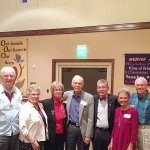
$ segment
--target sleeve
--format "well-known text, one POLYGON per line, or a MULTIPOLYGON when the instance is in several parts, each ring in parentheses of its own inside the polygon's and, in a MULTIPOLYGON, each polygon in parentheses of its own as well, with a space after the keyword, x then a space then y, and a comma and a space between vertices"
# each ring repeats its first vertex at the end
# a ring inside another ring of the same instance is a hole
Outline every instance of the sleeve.
MULTIPOLYGON (((111 138, 115 137, 114 136, 115 130, 115 126, 114 126, 112 131, 111 138)), ((116 113, 117 109, 115 109, 114 120, 114 125, 115 123, 116 117, 116 113)))
POLYGON ((29 110, 24 106, 26 105, 22 105, 22 106, 19 112, 19 129, 23 136, 26 136, 29 132, 28 127, 27 129, 27 125, 29 121, 29 112, 28 114, 29 110))
POLYGON ((131 136, 130 143, 135 144, 136 142, 138 131, 138 112, 133 108, 134 111, 132 112, 131 117, 131 127, 132 125, 131 130, 131 136))
POLYGON ((93 119, 94 115, 94 101, 93 96, 92 96, 89 102, 88 115, 88 123, 86 133, 86 135, 84 136, 88 137, 92 137, 93 135, 93 127, 94 117, 93 119))

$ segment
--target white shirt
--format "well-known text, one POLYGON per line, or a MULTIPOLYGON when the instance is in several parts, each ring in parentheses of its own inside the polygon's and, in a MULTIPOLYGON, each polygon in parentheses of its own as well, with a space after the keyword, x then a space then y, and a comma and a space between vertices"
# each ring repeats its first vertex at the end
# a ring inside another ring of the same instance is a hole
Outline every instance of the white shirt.
POLYGON ((108 122, 108 100, 107 99, 102 101, 99 100, 98 106, 97 117, 96 127, 103 128, 108 128, 109 127, 108 122))

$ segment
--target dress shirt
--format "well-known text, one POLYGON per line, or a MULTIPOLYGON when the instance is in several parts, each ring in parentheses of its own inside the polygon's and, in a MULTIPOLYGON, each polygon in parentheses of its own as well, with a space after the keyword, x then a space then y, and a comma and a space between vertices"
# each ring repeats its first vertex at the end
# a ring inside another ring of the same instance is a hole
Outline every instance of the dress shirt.
POLYGON ((69 119, 73 122, 75 123, 79 123, 79 109, 80 101, 80 97, 78 96, 73 95, 72 98, 71 102, 70 107, 69 119))
POLYGON ((99 100, 98 106, 97 117, 97 121, 96 126, 100 128, 108 128, 109 127, 108 124, 108 101, 106 100, 99 101, 101 100, 99 100))
MULTIPOLYGON (((37 110, 35 108, 33 104, 32 105, 29 101, 22 105, 22 106, 19 113, 19 122, 20 136, 20 140, 26 143, 28 143, 30 142, 26 140, 25 136, 30 133, 31 135, 34 139, 34 140, 39 141, 46 141, 46 138, 48 138, 48 130, 46 125, 46 131, 45 133, 45 128, 43 120, 41 116, 37 110)), ((47 122, 47 117, 43 109, 41 104, 39 103, 40 108, 46 120, 46 124, 47 122)))
POLYGON ((14 86, 12 89, 11 93, 13 93, 13 95, 11 101, 11 103, 5 93, 6 89, 4 88, 3 84, 0 84, 0 135, 7 136, 15 135, 19 133, 19 109, 21 105, 22 100, 22 96, 20 90, 16 87, 14 86))
POLYGON ((131 95, 130 104, 134 106, 138 112, 139 118, 139 125, 150 125, 150 92, 147 92, 144 96, 144 97, 139 99, 138 94, 136 93, 134 93, 131 95))

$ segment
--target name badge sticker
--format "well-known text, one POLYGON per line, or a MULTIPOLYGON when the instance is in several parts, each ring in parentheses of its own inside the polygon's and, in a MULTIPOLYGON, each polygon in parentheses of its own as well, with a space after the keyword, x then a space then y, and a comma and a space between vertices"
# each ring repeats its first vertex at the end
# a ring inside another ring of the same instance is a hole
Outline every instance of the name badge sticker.
POLYGON ((124 114, 124 118, 131 118, 131 114, 124 114))
POLYGON ((80 104, 82 104, 84 106, 88 105, 87 104, 85 101, 81 100, 80 104))

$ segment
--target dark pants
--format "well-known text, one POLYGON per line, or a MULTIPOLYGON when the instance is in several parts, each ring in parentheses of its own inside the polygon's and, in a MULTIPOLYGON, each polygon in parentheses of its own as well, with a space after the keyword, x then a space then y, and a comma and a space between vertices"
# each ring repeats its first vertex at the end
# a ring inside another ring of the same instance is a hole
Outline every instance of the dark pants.
POLYGON ((45 142, 45 145, 44 150, 64 150, 64 144, 65 138, 64 134, 55 134, 55 143, 51 143, 48 141, 45 142))
MULTIPOLYGON (((32 145, 29 143, 25 143, 21 141, 20 140, 19 150, 33 150, 32 145)), ((40 146, 40 150, 44 150, 44 142, 38 142, 40 146)))
POLYGON ((15 135, 9 136, 0 136, 0 150, 19 150, 19 134, 15 135))
POLYGON ((111 139, 109 131, 107 129, 103 129, 97 128, 94 135, 93 150, 108 150, 108 146, 110 143, 110 137, 111 139))
POLYGON ((76 150, 76 145, 77 147, 77 149, 80 150, 87 150, 89 149, 89 145, 91 144, 86 145, 83 140, 80 128, 69 124, 68 126, 67 135, 66 150, 76 150))

